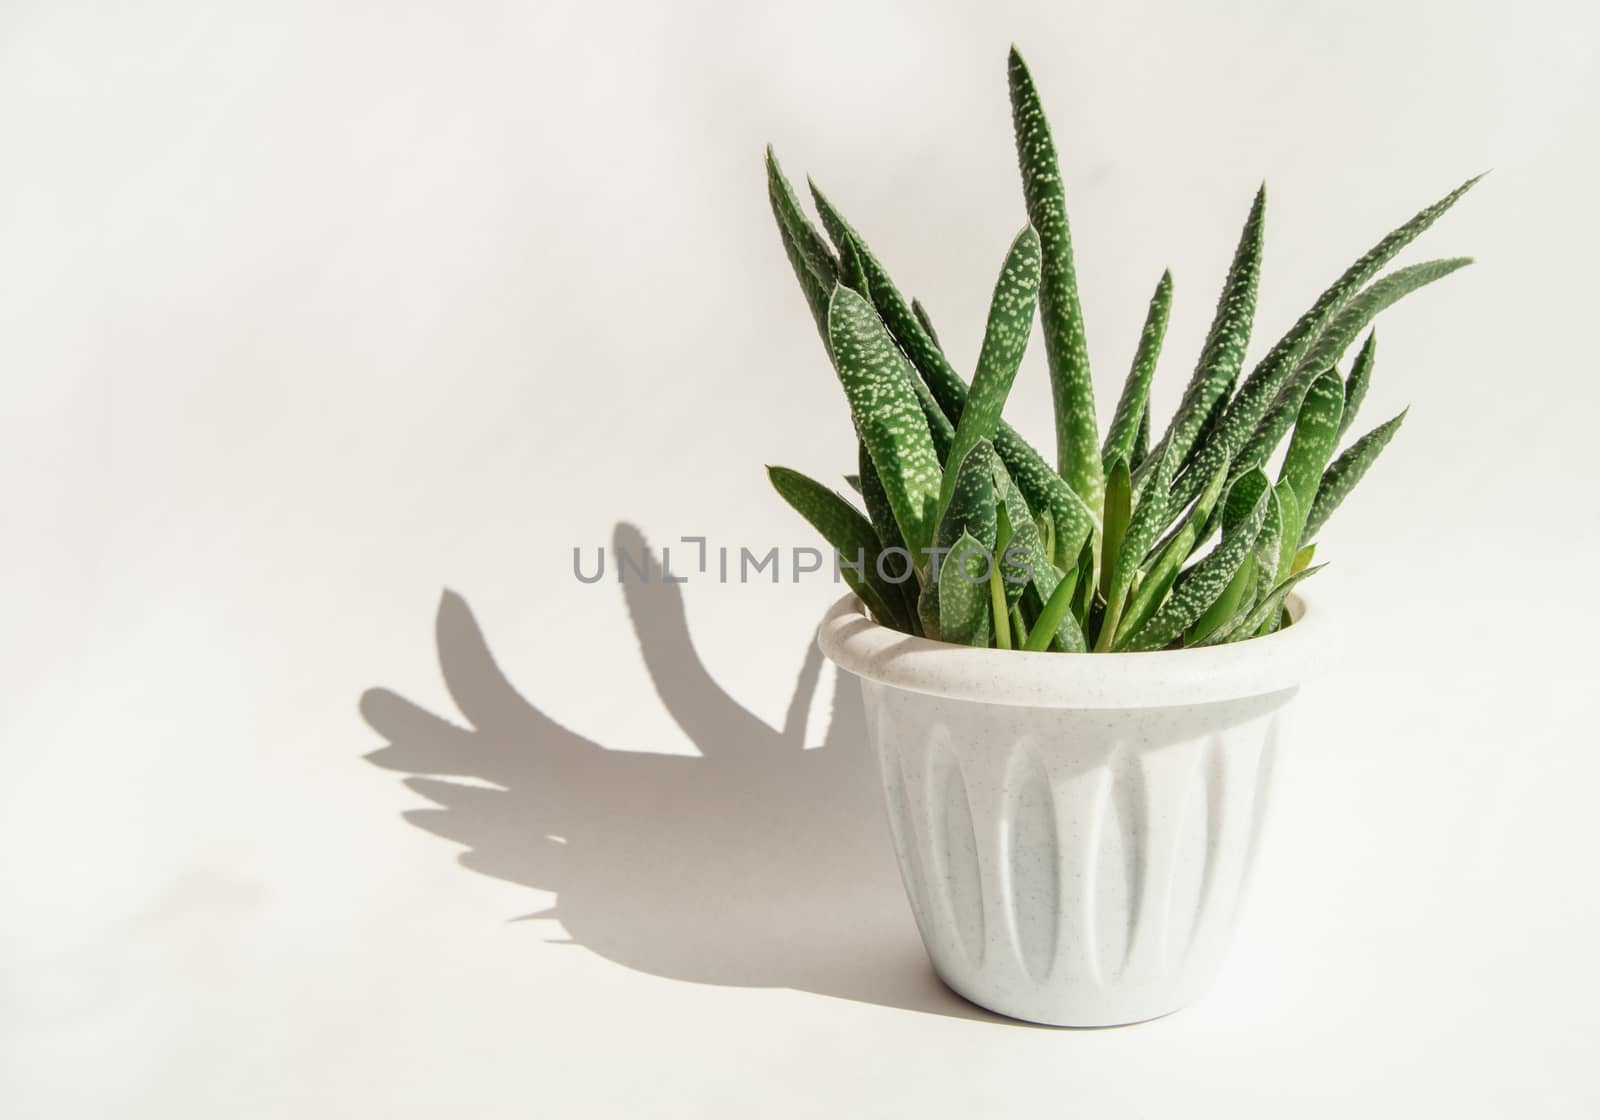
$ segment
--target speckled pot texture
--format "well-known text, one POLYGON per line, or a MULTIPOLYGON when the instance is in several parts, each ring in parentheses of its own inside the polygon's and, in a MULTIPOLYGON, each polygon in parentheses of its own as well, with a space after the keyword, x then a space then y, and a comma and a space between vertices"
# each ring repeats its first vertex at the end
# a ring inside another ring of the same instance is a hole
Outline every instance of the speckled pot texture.
POLYGON ((1081 1027, 1121 1025, 1156 1018, 1191 1004, 1211 986, 1226 953, 1260 839, 1288 714, 1299 685, 1331 655, 1336 639, 1330 620, 1302 596, 1289 601, 1294 624, 1266 638, 1202 649, 1129 654, 1049 654, 967 648, 915 638, 875 624, 850 595, 830 609, 819 631, 820 648, 841 668, 860 677, 871 743, 879 761, 893 842, 916 924, 939 976, 966 999, 1007 1016, 1044 1024, 1081 1027))

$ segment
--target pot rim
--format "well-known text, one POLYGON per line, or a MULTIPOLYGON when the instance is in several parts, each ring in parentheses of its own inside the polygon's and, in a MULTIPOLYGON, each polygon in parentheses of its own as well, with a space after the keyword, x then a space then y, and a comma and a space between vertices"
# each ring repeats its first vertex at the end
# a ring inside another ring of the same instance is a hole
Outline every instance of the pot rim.
POLYGON ((1218 646, 1153 652, 1068 654, 965 647, 906 634, 873 621, 855 594, 849 592, 829 609, 818 628, 819 649, 840 668, 861 677, 904 690, 1000 706, 1064 709, 1121 709, 1183 706, 1253 697, 1293 688, 1325 668, 1337 651, 1338 625, 1317 600, 1295 592, 1287 600, 1293 624, 1268 636, 1218 646))

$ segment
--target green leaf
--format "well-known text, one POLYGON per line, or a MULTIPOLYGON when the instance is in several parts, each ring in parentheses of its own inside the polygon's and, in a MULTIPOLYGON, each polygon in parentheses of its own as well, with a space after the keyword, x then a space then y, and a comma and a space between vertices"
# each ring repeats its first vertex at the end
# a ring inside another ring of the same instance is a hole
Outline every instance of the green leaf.
MULTIPOLYGON (((938 525, 935 543, 942 555, 932 558, 919 603, 918 616, 925 622, 930 611, 937 611, 937 633, 942 640, 964 644, 977 632, 966 615, 947 616, 946 599, 959 605, 951 609, 967 610, 972 607, 963 591, 948 592, 939 586, 952 555, 963 539, 974 540, 993 557, 998 534, 997 496, 994 480, 994 453, 990 444, 985 440, 972 448, 959 466, 950 470, 958 478, 951 503, 938 525)), ((981 587, 972 592, 987 610, 987 575, 985 571, 981 587)), ((986 628, 983 633, 986 644, 988 632, 986 628)))
POLYGON ((1217 471, 1189 512, 1163 544, 1156 549, 1154 561, 1147 566, 1145 577, 1140 583, 1122 617, 1113 640, 1129 636, 1149 620, 1170 590, 1183 564, 1199 544, 1209 537, 1211 530, 1207 527, 1213 509, 1223 492, 1227 477, 1225 467, 1217 471))
POLYGON ((1186 647, 1196 645, 1239 612, 1242 605, 1253 602, 1253 591, 1258 572, 1256 554, 1252 553, 1245 558, 1223 592, 1216 600, 1185 633, 1183 643, 1186 647))
POLYGON ((1129 470, 1126 460, 1118 459, 1112 464, 1107 476, 1105 503, 1103 513, 1102 557, 1100 578, 1102 591, 1109 599, 1115 583, 1124 538, 1131 515, 1132 488, 1129 470))
POLYGON ((1388 235, 1353 264, 1331 285, 1259 362, 1234 397, 1215 436, 1206 443, 1178 484, 1180 499, 1186 501, 1195 496, 1218 466, 1232 463, 1245 446, 1285 382, 1298 367, 1317 337, 1344 305, 1403 248, 1427 229, 1482 177, 1478 175, 1420 212, 1388 235))
MULTIPOLYGON (((883 551, 891 554, 882 558, 883 568, 889 578, 880 580, 886 585, 882 595, 892 606, 897 602, 911 632, 921 633, 917 607, 919 584, 914 572, 914 559, 910 555, 896 523, 880 478, 872 462, 867 448, 858 441, 858 464, 861 493, 868 517, 883 551)), ((874 571, 876 575, 878 561, 874 559, 874 571)))
POLYGON ((1352 298, 1319 336, 1316 342, 1299 364, 1312 369, 1324 369, 1334 364, 1376 316, 1406 296, 1447 276, 1472 263, 1472 258, 1458 257, 1432 260, 1401 268, 1375 281, 1352 298))
MULTIPOLYGON (((1268 488, 1268 511, 1255 550, 1255 566, 1258 573, 1257 592, 1264 592, 1269 589, 1275 577, 1277 568, 1281 558, 1285 528, 1285 507, 1277 488, 1268 488)), ((1252 472, 1240 480, 1266 477, 1260 472, 1252 472)))
POLYGON ((1368 334, 1365 344, 1358 353, 1344 387, 1344 406, 1337 435, 1341 440, 1353 422, 1370 386, 1371 373, 1375 359, 1375 330, 1368 334))
POLYGON ((1281 527, 1278 542, 1278 554, 1269 570, 1272 579, 1277 580, 1287 574, 1297 548, 1300 529, 1304 522, 1305 515, 1297 492, 1287 479, 1281 479, 1275 488, 1274 493, 1281 517, 1281 527))
POLYGON ((853 562, 860 557, 863 575, 857 575, 852 569, 841 564, 839 570, 848 585, 881 623, 905 631, 910 628, 901 596, 896 588, 882 580, 876 573, 876 562, 880 547, 879 539, 870 522, 845 499, 832 490, 800 473, 783 467, 768 466, 768 476, 777 492, 816 529, 844 560, 853 562))
POLYGON ((1137 430, 1130 462, 1133 470, 1138 471, 1148 456, 1150 447, 1151 426, 1149 405, 1147 401, 1139 419, 1137 430))
POLYGON ((1275 623, 1280 616, 1287 596, 1298 583, 1321 570, 1327 565, 1317 565, 1303 570, 1278 583, 1262 598, 1250 612, 1199 644, 1206 645, 1241 641, 1257 635, 1266 627, 1275 623))
POLYGON ((1211 553, 1181 575, 1175 584, 1171 595, 1146 624, 1116 648, 1132 652, 1162 649, 1185 632, 1226 589, 1240 566, 1253 550, 1266 514, 1267 502, 1264 490, 1244 521, 1230 525, 1225 523, 1221 542, 1211 553))
POLYGON ((1074 601, 1074 616, 1081 626, 1086 627, 1095 599, 1095 565, 1094 540, 1091 538, 1084 541, 1076 559, 1075 568, 1078 573, 1077 584, 1077 591, 1074 601))
POLYGON ((1013 482, 996 455, 993 461, 995 489, 999 499, 996 504, 997 518, 1000 524, 997 530, 996 547, 997 562, 1005 582, 1007 608, 1015 608, 1034 572, 1040 566, 1049 566, 1050 561, 1045 542, 1020 490, 1013 482))
MULTIPOLYGON (((1344 383, 1335 370, 1329 369, 1313 383, 1302 404, 1280 477, 1292 486, 1296 497, 1314 495, 1337 442, 1344 401, 1344 383)), ((1283 541, 1290 558, 1298 547, 1311 501, 1297 501, 1294 520, 1284 522, 1283 541)), ((1279 578, 1288 575, 1287 565, 1275 572, 1279 578)))
POLYGON ((989 575, 992 558, 991 548, 964 531, 957 538, 951 551, 940 567, 940 576, 937 583, 941 640, 962 645, 987 646, 989 637, 989 575))
POLYGON ((826 318, 828 297, 837 278, 837 263, 831 250, 801 209, 791 186, 783 174, 770 144, 766 150, 766 166, 770 203, 783 240, 784 249, 826 344, 826 318))
POLYGON ((1147 453, 1148 442, 1142 450, 1138 446, 1139 432, 1149 441, 1148 393, 1169 319, 1172 288, 1171 272, 1164 272, 1151 299, 1131 368, 1122 390, 1102 452, 1102 462, 1107 473, 1117 459, 1127 459, 1132 465, 1147 453))
POLYGON ((799 252, 807 267, 820 285, 830 289, 837 278, 837 262, 828 244, 816 230, 804 213, 790 184, 782 171, 771 144, 766 147, 766 166, 769 190, 780 224, 796 242, 799 252))
POLYGON ((777 200, 773 198, 774 214, 778 219, 780 236, 785 254, 796 277, 825 347, 829 347, 826 319, 829 290, 822 287, 808 268, 792 236, 783 225, 781 218, 777 213, 777 200))
POLYGON ((1028 583, 1040 569, 1052 566, 1036 524, 1030 520, 1017 526, 1004 546, 998 546, 998 562, 1005 584, 1007 607, 1014 607, 1022 598, 1028 583))
POLYGON ((1279 559, 1279 543, 1282 525, 1281 510, 1276 493, 1264 472, 1257 469, 1233 481, 1223 502, 1222 517, 1224 524, 1233 525, 1245 520, 1263 494, 1267 494, 1267 507, 1255 549, 1255 567, 1262 573, 1263 589, 1272 583, 1279 559))
POLYGON ((1134 578, 1149 551, 1177 512, 1172 503, 1171 486, 1176 464, 1176 456, 1170 444, 1161 444, 1153 454, 1155 458, 1153 477, 1130 516, 1126 531, 1122 537, 1110 579, 1104 586, 1106 613, 1096 640, 1095 650, 1103 652, 1112 648, 1134 578))
POLYGON ((996 649, 1011 650, 1013 646, 1010 630, 1010 613, 1006 599, 1006 587, 999 563, 991 564, 988 584, 990 596, 990 615, 993 628, 996 649))
POLYGON ((1315 554, 1316 546, 1314 543, 1301 547, 1296 553, 1291 564, 1290 575, 1296 574, 1309 566, 1315 554))
POLYGON ((954 441, 954 426, 939 405, 932 397, 926 386, 919 378, 913 377, 913 388, 929 430, 939 464, 943 468, 950 460, 951 449, 954 441))
MULTIPOLYGON (((964 461, 969 450, 981 441, 988 442, 996 432, 1005 402, 1025 351, 1032 324, 1040 276, 1039 240, 1031 227, 1026 227, 1012 242, 993 292, 985 336, 975 373, 955 431, 950 457, 955 463, 964 461)), ((940 513, 948 506, 956 477, 947 471, 940 494, 940 513)))
POLYGON ((1202 353, 1178 409, 1162 440, 1174 446, 1177 465, 1184 463, 1218 401, 1224 399, 1238 377, 1253 324, 1261 262, 1265 197, 1264 184, 1257 192, 1236 248, 1202 353))
MULTIPOLYGON (((950 422, 958 421, 967 400, 967 385, 956 372, 893 283, 885 268, 822 192, 812 182, 811 190, 825 227, 836 241, 853 240, 868 276, 873 302, 884 322, 927 386, 918 385, 925 401, 928 391, 950 422)), ((1002 421, 993 438, 995 449, 1034 510, 1050 512, 1056 528, 1056 545, 1065 556, 1074 555, 1082 542, 1098 529, 1098 517, 1043 459, 1037 451, 1002 421)))
POLYGON ((942 346, 926 308, 914 297, 911 306, 915 318, 935 347, 938 347, 942 352, 942 346))
POLYGON ((1332 514, 1360 481, 1399 428, 1407 412, 1403 412, 1364 435, 1334 461, 1323 475, 1302 534, 1304 540, 1314 539, 1332 514))
POLYGON ((860 472, 861 492, 868 516, 883 548, 905 548, 905 542, 896 523, 880 478, 873 464, 866 446, 858 441, 858 463, 860 472))
POLYGON ((963 533, 973 537, 989 549, 994 549, 998 528, 993 447, 987 440, 982 440, 970 449, 959 465, 947 473, 955 479, 950 503, 938 524, 935 540, 940 549, 952 548, 963 533))
POLYGON ((1180 472, 1186 469, 1193 461, 1199 448, 1218 431, 1225 415, 1230 396, 1233 390, 1233 384, 1229 383, 1224 389, 1223 393, 1217 397, 1210 412, 1203 423, 1198 440, 1183 463, 1179 467, 1180 472))
POLYGON ((930 581, 921 585, 917 606, 918 621, 924 637, 934 640, 942 640, 940 620, 939 593, 937 583, 930 581))
POLYGON ((1264 464, 1293 423, 1311 383, 1334 363, 1376 314, 1407 294, 1471 263, 1468 257, 1426 262, 1400 269, 1377 281, 1357 295, 1327 328, 1290 378, 1286 381, 1277 397, 1232 465, 1235 474, 1264 464))
POLYGON ((914 557, 924 558, 933 538, 940 482, 940 470, 929 429, 913 387, 914 373, 872 307, 861 295, 841 285, 836 287, 830 302, 828 325, 836 369, 846 393, 858 433, 883 484, 896 524, 914 557))
POLYGON ((1090 507, 1100 506, 1103 482, 1094 399, 1062 180, 1055 147, 1035 84, 1015 47, 1010 51, 1009 74, 1015 138, 1029 219, 1040 239, 1043 260, 1040 293, 1040 306, 1055 406, 1058 472, 1090 507))
POLYGON ((854 242, 847 239, 839 246, 839 272, 838 281, 870 299, 870 284, 858 250, 854 242))
POLYGON ((1063 575, 1052 566, 1046 566, 1036 572, 1032 590, 1040 600, 1040 608, 1024 648, 1036 652, 1041 652, 1058 643, 1065 652, 1086 652, 1087 647, 1084 636, 1072 612, 1072 600, 1078 580, 1076 570, 1063 575))

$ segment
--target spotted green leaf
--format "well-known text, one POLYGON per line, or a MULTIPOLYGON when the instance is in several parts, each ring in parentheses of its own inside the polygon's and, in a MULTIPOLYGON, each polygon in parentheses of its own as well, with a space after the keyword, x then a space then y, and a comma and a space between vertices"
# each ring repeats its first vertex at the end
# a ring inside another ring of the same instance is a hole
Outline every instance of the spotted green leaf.
POLYGON ((769 144, 766 150, 766 166, 770 204, 780 231, 785 251, 823 338, 827 344, 826 320, 828 297, 837 278, 837 262, 831 249, 801 209, 791 185, 783 174, 772 148, 769 144))
POLYGON ((1154 559, 1144 567, 1145 573, 1123 614, 1114 637, 1120 639, 1130 635, 1147 622, 1164 600, 1184 564, 1198 546, 1208 538, 1213 530, 1208 525, 1215 505, 1222 494, 1227 480, 1226 467, 1217 470, 1201 495, 1178 525, 1154 551, 1154 559))
POLYGON ((939 464, 943 468, 949 461, 954 438, 954 426, 939 405, 933 398, 927 387, 919 378, 913 377, 913 388, 929 430, 939 464))
MULTIPOLYGON (((971 629, 971 622, 961 614, 953 618, 946 615, 946 598, 959 605, 952 609, 966 610, 970 605, 964 591, 947 591, 940 586, 951 558, 963 540, 974 540, 992 558, 995 552, 999 525, 992 445, 983 440, 971 449, 958 468, 951 468, 957 476, 953 499, 938 525, 935 541, 936 550, 932 556, 918 606, 918 614, 926 629, 931 616, 936 617, 936 625, 930 636, 961 644, 976 631, 971 629)), ((988 572, 986 568, 977 596, 988 610, 988 572)))
POLYGON ((1298 493, 1288 479, 1281 479, 1273 490, 1281 518, 1281 525, 1278 543, 1278 554, 1270 570, 1273 580, 1287 574, 1297 547, 1298 533, 1296 528, 1304 524, 1305 514, 1298 493))
POLYGON ((1399 269, 1375 282, 1352 299, 1322 334, 1290 378, 1286 380, 1277 398, 1262 418, 1233 465, 1233 472, 1237 474, 1265 463, 1294 422, 1306 393, 1313 382, 1336 361, 1348 346, 1376 314, 1407 294, 1446 276, 1471 263, 1470 258, 1452 258, 1428 262, 1399 269))
POLYGON ((828 325, 835 366, 848 398, 860 441, 864 444, 883 486, 897 525, 920 570, 924 566, 927 547, 932 543, 940 482, 940 470, 929 429, 912 384, 915 375, 871 305, 859 294, 841 285, 836 287, 830 302, 828 325))
POLYGON ((1259 188, 1242 231, 1216 309, 1201 356, 1162 442, 1173 445, 1176 465, 1185 462, 1209 418, 1234 385, 1240 371, 1253 324, 1260 271, 1264 219, 1265 185, 1259 188))
POLYGON ((1266 514, 1266 495, 1264 490, 1244 520, 1234 524, 1224 524, 1222 540, 1213 551, 1181 575, 1168 598, 1145 625, 1135 632, 1118 648, 1132 652, 1161 649, 1182 635, 1226 589, 1240 566, 1253 550, 1266 514))
POLYGON ((1339 456, 1323 475, 1302 534, 1302 540, 1313 540, 1333 513, 1368 471, 1405 419, 1406 411, 1398 415, 1364 435, 1339 456))
POLYGON ((882 550, 879 554, 881 566, 886 586, 883 596, 892 606, 897 602, 911 632, 917 633, 921 630, 917 617, 918 582, 915 573, 913 559, 898 528, 881 481, 865 446, 858 441, 858 459, 860 490, 869 520, 875 532, 882 550))
POLYGON ((952 498, 938 524, 935 541, 940 549, 949 549, 965 532, 992 550, 997 538, 998 524, 996 511, 997 495, 995 480, 993 447, 987 440, 982 440, 970 449, 958 467, 946 472, 955 480, 952 489, 952 498))
POLYGON ((1040 293, 1040 309, 1054 398, 1058 472, 1091 507, 1099 507, 1104 486, 1094 399, 1063 187, 1055 145, 1035 83, 1019 53, 1013 47, 1008 61, 1015 140, 1029 218, 1040 239, 1043 260, 1040 293))
POLYGON ((942 351, 942 345, 926 308, 917 299, 913 298, 911 306, 915 318, 935 347, 942 351))
POLYGON ((854 242, 847 239, 839 246, 839 260, 838 281, 870 299, 870 285, 858 250, 854 242))
POLYGON ((1184 471, 1194 460, 1198 451, 1219 429, 1226 412, 1233 386, 1230 382, 1222 395, 1218 396, 1203 424, 1197 441, 1190 451, 1184 462, 1178 468, 1180 472, 1184 471))
MULTIPOLYGON (((852 239, 866 271, 877 311, 914 366, 940 409, 951 422, 958 421, 966 403, 968 388, 896 288, 883 265, 825 195, 812 182, 811 190, 824 226, 836 243, 852 239)), ((1098 526, 1098 517, 1043 459, 1039 453, 1002 420, 993 437, 994 447, 1034 511, 1049 510, 1055 526, 1058 554, 1070 558, 1098 526)))
MULTIPOLYGON (((1285 482, 1267 490, 1267 512, 1255 551, 1255 564, 1259 578, 1255 589, 1263 594, 1270 588, 1281 560, 1286 530, 1285 523, 1286 506, 1282 497, 1293 489, 1285 482)), ((1259 472, 1252 472, 1239 481, 1266 477, 1259 472)), ((1297 502, 1294 514, 1299 514, 1297 502)))
POLYGON ((1277 494, 1264 472, 1258 470, 1249 473, 1233 481, 1223 502, 1223 521, 1228 524, 1235 524, 1245 519, 1264 492, 1267 496, 1267 507, 1255 549, 1255 567, 1263 574, 1262 591, 1271 585, 1278 565, 1282 523, 1282 510, 1277 494))
POLYGON ((1372 370, 1375 359, 1375 330, 1368 335, 1353 364, 1344 386, 1344 403, 1337 435, 1341 440, 1352 424, 1369 388, 1372 370))
MULTIPOLYGON (((1321 477, 1336 446, 1344 402, 1344 385, 1336 370, 1329 369, 1312 384, 1301 406, 1293 428, 1294 433, 1284 460, 1280 478, 1292 486, 1297 499, 1294 520, 1283 525, 1284 546, 1292 559, 1293 551, 1298 548, 1311 502, 1298 500, 1301 495, 1313 496, 1319 486, 1321 477)), ((1289 573, 1283 566, 1276 574, 1281 578, 1289 573)))
POLYGON ((1096 650, 1103 651, 1111 649, 1138 569, 1177 511, 1173 508, 1171 488, 1177 458, 1171 444, 1162 444, 1152 453, 1155 461, 1152 478, 1131 514, 1104 592, 1106 612, 1096 639, 1096 650))
MULTIPOLYGON (((829 345, 827 334, 827 309, 829 290, 822 287, 806 264, 791 234, 783 225, 779 215, 779 231, 784 251, 798 282, 826 349, 829 345)), ((774 212, 777 217, 776 199, 774 200, 774 212)))
POLYGON ((1234 642, 1246 639, 1276 626, 1281 615, 1288 595, 1296 585, 1323 569, 1327 565, 1316 565, 1294 574, 1281 581, 1262 597, 1249 613, 1239 620, 1237 626, 1230 626, 1225 634, 1212 635, 1217 641, 1234 642))
POLYGON ((1377 315, 1408 295, 1450 275, 1474 262, 1468 257, 1455 257, 1427 261, 1397 269, 1375 281, 1357 293, 1328 325, 1300 363, 1304 367, 1323 369, 1333 365, 1377 315))
POLYGON ((1347 269, 1256 365, 1230 404, 1216 433, 1204 446, 1179 483, 1180 498, 1187 500, 1199 491, 1218 466, 1234 462, 1291 374, 1295 371, 1318 336, 1338 312, 1390 260, 1456 203, 1482 176, 1476 176, 1421 211, 1385 237, 1347 269))
POLYGON ((995 482, 997 522, 996 557, 1004 582, 1006 605, 1008 609, 1016 607, 1034 571, 1050 563, 1044 539, 1023 496, 995 455, 993 464, 995 482))
POLYGON ((1198 644, 1229 620, 1245 606, 1253 604, 1255 583, 1257 578, 1257 552, 1246 557, 1220 596, 1201 615, 1184 635, 1184 645, 1191 646, 1198 644))
POLYGON ((1173 278, 1169 270, 1164 272, 1152 296, 1130 371, 1124 384, 1102 452, 1102 461, 1108 474, 1115 460, 1124 459, 1135 467, 1148 451, 1148 442, 1142 448, 1138 446, 1141 430, 1147 442, 1149 437, 1148 400, 1149 390, 1169 320, 1173 278))
POLYGON ((941 640, 957 644, 983 646, 988 644, 990 630, 989 579, 992 561, 992 545, 986 545, 964 531, 956 538, 951 551, 941 564, 939 578, 935 586, 937 590, 941 640))
MULTIPOLYGON (((990 441, 998 428, 1002 411, 1023 356, 1031 330, 1040 278, 1039 240, 1031 227, 1025 227, 1012 242, 993 291, 986 331, 974 376, 956 428, 949 459, 962 463, 970 449, 981 441, 990 441)), ((953 472, 946 472, 940 495, 941 514, 948 505, 956 481, 953 472)))

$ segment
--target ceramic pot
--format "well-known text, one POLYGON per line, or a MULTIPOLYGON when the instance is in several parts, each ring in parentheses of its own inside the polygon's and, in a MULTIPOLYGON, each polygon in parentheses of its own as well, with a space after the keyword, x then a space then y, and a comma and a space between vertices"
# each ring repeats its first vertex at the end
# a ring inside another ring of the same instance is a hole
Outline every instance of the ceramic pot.
POLYGON ((1292 625, 1264 638, 1202 649, 1123 654, 1053 654, 969 648, 921 639, 876 624, 849 595, 827 612, 818 635, 823 654, 861 680, 870 739, 879 762, 894 847, 917 925, 938 975, 959 995, 1001 1014, 1038 1023, 1083 1027, 1127 1024, 1165 1015, 1194 1001, 1212 984, 1226 952, 1260 838, 1289 707, 1301 683, 1333 653, 1332 622, 1304 597, 1290 598, 1292 625))

